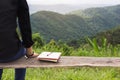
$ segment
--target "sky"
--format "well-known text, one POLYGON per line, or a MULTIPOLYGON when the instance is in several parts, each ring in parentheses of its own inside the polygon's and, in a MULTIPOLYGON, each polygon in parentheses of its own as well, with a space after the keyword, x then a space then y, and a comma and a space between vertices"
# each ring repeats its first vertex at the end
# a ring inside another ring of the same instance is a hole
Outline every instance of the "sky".
POLYGON ((74 5, 81 4, 114 4, 112 5, 116 4, 120 4, 120 0, 27 0, 29 4, 36 4, 45 5, 49 5, 62 4, 70 4, 74 5))

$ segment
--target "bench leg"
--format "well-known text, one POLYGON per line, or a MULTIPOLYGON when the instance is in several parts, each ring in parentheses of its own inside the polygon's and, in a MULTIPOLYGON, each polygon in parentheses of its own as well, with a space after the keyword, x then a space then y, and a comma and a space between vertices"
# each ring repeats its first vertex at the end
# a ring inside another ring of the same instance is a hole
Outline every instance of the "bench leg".
POLYGON ((0 80, 2 79, 2 77, 3 69, 0 69, 0 80))
POLYGON ((26 69, 24 68, 18 68, 20 69, 15 69, 15 80, 25 80, 26 69))

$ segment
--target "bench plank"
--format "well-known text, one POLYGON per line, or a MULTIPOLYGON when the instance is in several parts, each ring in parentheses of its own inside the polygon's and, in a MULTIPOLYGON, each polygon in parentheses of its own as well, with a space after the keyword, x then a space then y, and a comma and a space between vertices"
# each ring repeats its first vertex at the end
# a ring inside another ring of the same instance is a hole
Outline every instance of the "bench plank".
POLYGON ((62 56, 59 61, 58 63, 48 62, 39 61, 35 58, 28 58, 28 59, 24 57, 21 58, 15 61, 7 63, 0 63, 0 68, 32 68, 41 67, 43 68, 46 67, 44 68, 49 67, 82 67, 86 66, 95 67, 120 67, 120 58, 118 57, 85 57, 69 56, 62 56))

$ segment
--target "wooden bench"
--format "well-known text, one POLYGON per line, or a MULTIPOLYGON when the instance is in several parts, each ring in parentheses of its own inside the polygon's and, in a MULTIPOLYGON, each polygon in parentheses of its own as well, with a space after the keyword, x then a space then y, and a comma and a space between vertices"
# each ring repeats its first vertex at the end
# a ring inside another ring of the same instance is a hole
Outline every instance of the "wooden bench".
POLYGON ((118 57, 85 57, 69 56, 62 56, 59 61, 58 63, 47 62, 39 61, 35 58, 28 58, 28 59, 24 57, 21 58, 15 61, 7 63, 0 63, 0 68, 32 68, 41 67, 43 68, 46 67, 44 68, 49 67, 82 67, 86 66, 95 67, 120 67, 120 58, 118 57))

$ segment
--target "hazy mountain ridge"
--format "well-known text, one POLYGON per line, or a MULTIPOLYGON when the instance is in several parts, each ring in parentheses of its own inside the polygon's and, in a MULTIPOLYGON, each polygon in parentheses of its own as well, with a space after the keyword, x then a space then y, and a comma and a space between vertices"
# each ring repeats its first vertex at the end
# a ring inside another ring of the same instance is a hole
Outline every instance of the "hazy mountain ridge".
POLYGON ((120 14, 119 10, 119 5, 117 6, 110 7, 98 8, 94 8, 86 9, 85 11, 90 13, 90 15, 89 17, 84 17, 77 14, 68 14, 64 15, 59 13, 48 11, 41 11, 31 15, 31 20, 33 31, 34 32, 38 32, 43 36, 46 41, 49 41, 50 39, 61 40, 68 41, 66 40, 78 39, 82 38, 86 36, 92 36, 98 33, 99 32, 103 31, 108 30, 116 26, 120 25, 120 18, 119 14, 120 14), (95 16, 90 16, 92 15, 94 15, 95 16), (96 14, 93 14, 94 13, 96 14))
POLYGON ((101 7, 89 8, 82 10, 81 9, 74 11, 70 12, 70 14, 74 14, 80 16, 84 16, 81 14, 83 14, 87 16, 92 17, 96 15, 100 15, 98 13, 102 14, 101 13, 107 14, 106 13, 106 12, 113 13, 113 14, 117 14, 117 16, 120 12, 120 5, 117 5, 113 6, 101 7))
POLYGON ((29 4, 30 12, 32 14, 39 11, 50 11, 57 12, 63 14, 69 13, 69 12, 81 9, 83 10, 84 9, 92 7, 98 7, 109 6, 109 4, 87 4, 73 5, 60 4, 52 5, 34 5, 36 4, 32 5, 34 4, 29 4))

